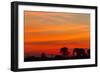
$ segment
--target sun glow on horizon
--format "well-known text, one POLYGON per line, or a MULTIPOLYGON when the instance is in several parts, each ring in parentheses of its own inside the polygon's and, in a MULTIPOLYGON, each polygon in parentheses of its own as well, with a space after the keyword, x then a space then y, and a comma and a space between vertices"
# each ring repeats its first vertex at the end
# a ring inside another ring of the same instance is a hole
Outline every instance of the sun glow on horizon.
POLYGON ((40 12, 24 11, 24 44, 25 54, 26 56, 30 54, 34 54, 35 55, 40 54, 40 51, 43 52, 51 54, 55 54, 58 53, 57 49, 59 50, 60 48, 66 46, 64 47, 73 48, 77 47, 86 48, 90 48, 90 14, 80 13, 69 13, 53 12, 40 12))

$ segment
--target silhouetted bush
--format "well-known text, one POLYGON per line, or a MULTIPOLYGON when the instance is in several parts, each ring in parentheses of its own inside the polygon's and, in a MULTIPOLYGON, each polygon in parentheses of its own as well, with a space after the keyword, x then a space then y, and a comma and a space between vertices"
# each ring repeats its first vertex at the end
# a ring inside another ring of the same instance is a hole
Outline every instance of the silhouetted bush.
POLYGON ((68 48, 64 47, 60 49, 60 54, 61 52, 62 57, 67 57, 68 53, 68 48))
POLYGON ((38 61, 51 60, 58 60, 71 59, 79 59, 90 58, 90 49, 87 49, 85 53, 85 49, 83 48, 74 48, 72 52, 72 56, 70 57, 67 56, 71 53, 68 52, 68 48, 64 47, 62 49, 61 47, 59 51, 60 55, 56 55, 52 57, 47 57, 47 56, 44 52, 43 54, 42 52, 40 57, 30 56, 26 58, 24 58, 24 60, 25 62, 30 61, 38 61))

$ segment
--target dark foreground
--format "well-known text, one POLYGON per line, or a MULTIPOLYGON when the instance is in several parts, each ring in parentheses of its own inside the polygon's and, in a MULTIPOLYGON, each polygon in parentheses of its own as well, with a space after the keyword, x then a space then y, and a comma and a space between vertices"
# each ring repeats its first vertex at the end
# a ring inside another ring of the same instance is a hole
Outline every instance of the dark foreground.
POLYGON ((60 54, 61 55, 56 55, 52 57, 48 57, 45 53, 41 53, 41 56, 39 57, 32 56, 26 57, 24 59, 25 62, 34 61, 44 61, 57 60, 66 60, 79 59, 89 59, 90 57, 90 49, 85 50, 84 48, 74 48, 72 54, 72 56, 69 56, 70 53, 68 52, 68 48, 64 47, 62 48, 61 48, 59 52, 60 54))

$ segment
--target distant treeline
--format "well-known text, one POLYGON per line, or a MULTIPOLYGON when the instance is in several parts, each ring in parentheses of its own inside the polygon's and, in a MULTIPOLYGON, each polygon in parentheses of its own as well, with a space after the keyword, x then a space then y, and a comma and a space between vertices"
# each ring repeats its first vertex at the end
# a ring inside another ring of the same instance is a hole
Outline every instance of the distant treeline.
POLYGON ((88 48, 89 49, 79 48, 74 48, 72 52, 72 56, 69 56, 70 52, 69 53, 68 48, 64 47, 60 49, 59 52, 60 55, 55 55, 52 57, 48 57, 47 54, 43 53, 42 52, 40 57, 33 56, 25 57, 24 60, 25 62, 32 61, 39 61, 52 60, 60 60, 73 59, 83 59, 90 58, 90 49, 88 48), (86 51, 85 52, 85 50, 86 50, 86 51))

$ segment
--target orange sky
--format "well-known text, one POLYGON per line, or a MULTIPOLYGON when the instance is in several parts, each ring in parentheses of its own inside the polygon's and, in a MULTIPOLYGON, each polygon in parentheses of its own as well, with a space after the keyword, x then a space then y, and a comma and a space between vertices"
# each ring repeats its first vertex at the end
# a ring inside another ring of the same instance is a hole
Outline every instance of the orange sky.
POLYGON ((37 12, 25 11, 24 14, 24 25, 25 23, 24 30, 24 44, 25 52, 25 56, 32 55, 37 55, 35 56, 39 55, 38 56, 43 52, 48 54, 49 55, 55 54, 59 54, 59 49, 63 47, 68 47, 70 49, 77 47, 80 48, 89 48, 90 46, 90 15, 88 14, 71 13, 63 13, 55 12, 57 13, 51 12, 37 12))

